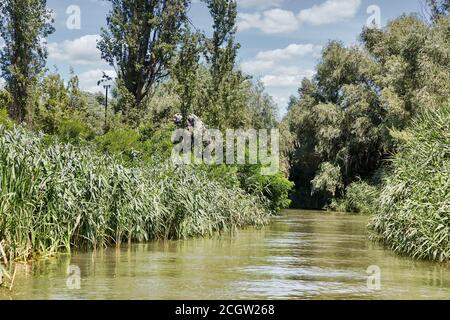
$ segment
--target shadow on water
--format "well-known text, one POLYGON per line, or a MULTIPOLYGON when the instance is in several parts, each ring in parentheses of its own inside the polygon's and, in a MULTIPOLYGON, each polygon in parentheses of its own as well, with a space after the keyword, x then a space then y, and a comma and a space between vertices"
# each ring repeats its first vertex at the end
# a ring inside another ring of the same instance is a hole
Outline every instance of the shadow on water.
POLYGON ((195 239, 184 241, 161 241, 81 253, 38 262, 20 268, 13 291, 0 290, 0 299, 317 299, 444 299, 450 297, 450 270, 447 266, 400 257, 368 241, 366 229, 368 217, 290 210, 275 218, 271 225, 260 230, 250 229, 240 231, 233 235, 224 235, 206 239, 195 239), (381 272, 381 290, 375 290, 367 286, 368 266, 378 266, 381 272))

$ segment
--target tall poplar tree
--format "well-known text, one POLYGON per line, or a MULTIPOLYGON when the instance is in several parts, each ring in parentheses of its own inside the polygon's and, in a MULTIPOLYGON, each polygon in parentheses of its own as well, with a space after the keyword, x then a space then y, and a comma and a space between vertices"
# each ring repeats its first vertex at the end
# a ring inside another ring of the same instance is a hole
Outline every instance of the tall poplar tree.
POLYGON ((201 52, 200 41, 201 35, 197 33, 193 33, 188 26, 186 26, 179 52, 173 64, 171 74, 176 82, 176 89, 181 101, 180 110, 183 117, 184 125, 186 125, 186 121, 189 113, 193 111, 194 107, 193 105, 196 97, 198 94, 198 70, 200 66, 199 61, 201 52))
POLYGON ((101 39, 97 45, 102 54, 102 58, 115 68, 118 78, 119 91, 123 98, 127 98, 124 112, 127 113, 129 108, 136 109, 137 114, 143 107, 145 99, 149 97, 155 85, 167 76, 169 63, 175 54, 180 40, 183 26, 186 20, 186 13, 190 0, 110 0, 112 7, 107 17, 107 28, 102 29, 101 39))
POLYGON ((33 94, 38 82, 38 76, 45 66, 47 55, 44 39, 49 35, 54 32, 51 22, 51 13, 46 7, 46 0, 2 0, 0 3, 0 35, 4 42, 4 46, 0 51, 0 64, 2 77, 6 80, 6 88, 10 93, 12 98, 9 106, 9 113, 11 117, 18 122, 31 121, 32 109, 33 105, 32 100, 33 94))
POLYGON ((225 122, 233 111, 234 107, 233 101, 236 101, 235 92, 231 91, 237 91, 245 79, 239 72, 234 72, 236 61, 237 53, 240 46, 235 40, 236 32, 237 4, 236 0, 204 0, 210 12, 213 22, 213 34, 212 38, 207 40, 207 52, 206 57, 209 64, 212 81, 209 89, 207 103, 208 124, 217 127, 223 126, 225 122))

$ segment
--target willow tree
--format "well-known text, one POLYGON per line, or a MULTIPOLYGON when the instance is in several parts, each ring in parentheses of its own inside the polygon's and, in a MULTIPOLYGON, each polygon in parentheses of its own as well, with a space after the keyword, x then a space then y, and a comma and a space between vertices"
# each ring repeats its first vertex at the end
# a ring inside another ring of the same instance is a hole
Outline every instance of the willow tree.
POLYGON ((101 39, 98 43, 98 47, 102 54, 102 58, 116 69, 119 91, 125 105, 125 114, 130 107, 139 113, 154 87, 158 83, 168 75, 168 66, 175 53, 181 37, 182 28, 186 20, 186 13, 190 0, 110 0, 112 7, 107 17, 107 27, 102 29, 101 39))
POLYGON ((9 113, 12 119, 16 120, 17 122, 30 121, 32 112, 32 99, 34 90, 38 82, 38 75, 44 68, 47 55, 46 47, 43 40, 54 31, 50 21, 51 13, 46 7, 46 0, 2 0, 0 3, 0 35, 4 42, 4 46, 0 51, 0 59, 1 73, 6 82, 6 87, 11 95, 11 100, 9 104, 9 113))
POLYGON ((397 142, 392 139, 391 129, 404 130, 410 126, 412 119, 425 111, 432 113, 438 111, 450 101, 449 47, 450 35, 450 18, 442 17, 430 25, 415 16, 402 16, 390 22, 383 30, 366 29, 361 33, 362 47, 346 47, 340 42, 330 42, 324 49, 313 80, 304 80, 299 91, 298 102, 292 106, 284 120, 283 128, 287 127, 295 142, 283 147, 291 168, 291 178, 297 183, 296 204, 301 206, 322 207, 334 196, 341 196, 349 185, 361 178, 370 181, 378 181, 386 159, 399 148, 397 142))

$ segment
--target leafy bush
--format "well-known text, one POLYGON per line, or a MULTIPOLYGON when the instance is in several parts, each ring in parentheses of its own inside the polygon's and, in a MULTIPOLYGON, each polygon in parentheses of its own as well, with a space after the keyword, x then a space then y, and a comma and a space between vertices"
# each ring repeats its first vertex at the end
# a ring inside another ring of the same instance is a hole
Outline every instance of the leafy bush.
POLYGON ((110 131, 102 136, 98 136, 95 140, 98 148, 101 152, 105 153, 119 157, 126 162, 130 163, 136 159, 142 149, 142 146, 139 140, 140 136, 136 130, 132 129, 124 129, 120 128, 115 130, 110 131))
MULTIPOLYGON (((140 130, 126 129, 120 129, 109 132, 104 136, 96 138, 96 142, 100 151, 117 156, 124 160, 128 165, 132 164, 136 165, 143 164, 156 164, 169 162, 173 148, 172 135, 174 129, 174 125, 166 125, 154 130, 145 126, 141 126, 140 130)), ((221 184, 222 186, 230 189, 237 188, 241 188, 250 194, 258 196, 266 202, 271 211, 276 212, 282 209, 289 207, 290 203, 289 194, 294 185, 280 173, 273 176, 262 176, 260 173, 261 169, 260 165, 237 166, 231 165, 211 165, 199 164, 194 166, 195 170, 204 173, 209 179, 221 184)))
POLYGON ((0 109, 0 126, 2 126, 10 129, 11 128, 13 127, 13 121, 9 118, 8 111, 5 109, 0 109))
POLYGON ((172 141, 172 135, 174 130, 174 126, 169 125, 157 129, 150 134, 146 133, 142 128, 140 131, 140 140, 142 144, 143 156, 143 161, 146 163, 161 163, 166 162, 170 159, 174 145, 172 141))
POLYGON ((395 251, 419 258, 441 261, 450 260, 450 105, 438 111, 425 113, 414 120, 412 126, 404 132, 393 132, 393 136, 401 142, 399 151, 392 160, 392 173, 386 180, 380 196, 380 206, 371 224, 371 228, 376 232, 375 238, 379 240, 395 251))
POLYGON ((345 195, 340 199, 333 199, 331 203, 327 208, 334 211, 343 212, 353 213, 372 214, 376 212, 377 205, 380 193, 379 186, 373 185, 365 181, 359 181, 351 184, 347 187, 345 191, 345 195))
POLYGON ((329 162, 325 162, 320 165, 318 174, 316 176, 311 182, 313 190, 313 192, 323 191, 328 193, 334 196, 343 188, 341 169, 339 166, 336 166, 329 162))
POLYGON ((172 168, 167 166, 124 167, 120 162, 106 155, 101 155, 88 148, 82 148, 67 144, 55 144, 48 145, 43 135, 31 134, 20 127, 10 131, 2 129, 0 133, 0 239, 6 240, 6 248, 9 258, 29 257, 70 251, 71 247, 95 247, 117 244, 124 241, 144 241, 163 238, 175 239, 196 236, 208 236, 214 232, 227 231, 250 225, 261 226, 268 222, 269 212, 257 197, 249 195, 239 188, 228 189, 221 184, 208 178, 204 173, 193 170, 189 167, 172 168))
POLYGON ((220 164, 222 165, 200 165, 196 168, 205 172, 207 176, 211 179, 219 182, 227 188, 231 188, 240 187, 241 185, 238 175, 238 167, 233 165, 220 164))
POLYGON ((12 128, 13 126, 13 122, 9 117, 7 109, 7 107, 11 99, 9 94, 6 90, 2 89, 0 89, 0 125, 1 125, 7 128, 12 128))
POLYGON ((64 142, 79 143, 92 137, 93 133, 90 129, 81 118, 77 117, 65 119, 60 122, 58 126, 58 135, 60 139, 64 142))
POLYGON ((238 169, 238 174, 240 182, 240 186, 249 193, 264 196, 267 200, 269 204, 269 208, 274 212, 277 212, 282 209, 288 208, 291 203, 289 196, 290 192, 295 185, 285 177, 281 172, 274 175, 261 175, 260 171, 261 167, 258 165, 250 165, 248 166, 240 166, 238 169))

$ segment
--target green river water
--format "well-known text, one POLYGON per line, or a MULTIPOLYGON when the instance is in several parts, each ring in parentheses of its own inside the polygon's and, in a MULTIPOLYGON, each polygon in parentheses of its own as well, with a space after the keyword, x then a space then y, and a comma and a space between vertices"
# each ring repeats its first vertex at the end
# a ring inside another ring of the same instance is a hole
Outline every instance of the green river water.
POLYGON ((367 235, 368 217, 305 211, 288 210, 274 220, 270 225, 260 230, 250 229, 240 231, 233 235, 224 235, 206 239, 195 239, 184 241, 164 241, 105 249, 95 252, 79 253, 19 266, 12 291, 0 288, 0 299, 215 299, 450 299, 450 267, 441 264, 418 261, 399 256, 369 241, 367 235), (367 286, 368 266, 378 266, 380 273, 380 287, 367 286))

